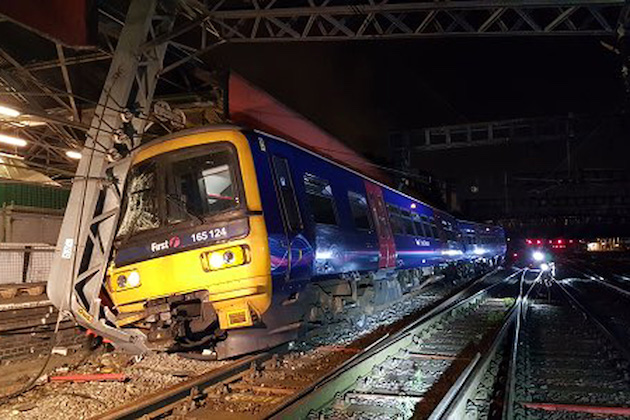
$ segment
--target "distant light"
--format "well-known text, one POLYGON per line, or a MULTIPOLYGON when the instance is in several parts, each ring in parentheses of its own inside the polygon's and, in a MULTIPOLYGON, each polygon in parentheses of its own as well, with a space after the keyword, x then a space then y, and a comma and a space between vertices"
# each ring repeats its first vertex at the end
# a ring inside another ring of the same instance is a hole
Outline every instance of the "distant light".
POLYGON ((76 159, 78 160, 82 158, 82 156, 80 152, 79 152, 71 150, 65 152, 66 156, 72 159, 76 159))
POLYGON ((513 256, 514 257, 518 257, 518 253, 514 253, 513 256))
POLYGON ((548 264, 544 263, 543 262, 540 266, 541 270, 544 271, 548 271, 550 267, 549 266, 548 264))
POLYGON ((536 261, 543 261, 545 257, 543 253, 539 251, 535 251, 532 255, 533 259, 536 261))
POLYGON ((19 147, 23 147, 27 145, 27 142, 24 140, 19 138, 6 135, 2 134, 0 134, 0 143, 3 143, 19 147))
POLYGON ((563 240, 562 239, 558 239, 557 242, 558 244, 562 244, 563 242, 563 240))
POLYGON ((532 240, 530 239, 526 239, 526 243, 528 244, 532 244, 532 240))
POLYGON ((410 209, 415 209, 417 207, 415 203, 412 203, 410 207, 412 208, 410 209))
POLYGON ((20 116, 21 114, 22 113, 17 110, 4 106, 0 105, 0 114, 6 116, 13 118, 20 116))
POLYGON ((541 240, 536 240, 537 245, 538 244, 541 244, 541 240))

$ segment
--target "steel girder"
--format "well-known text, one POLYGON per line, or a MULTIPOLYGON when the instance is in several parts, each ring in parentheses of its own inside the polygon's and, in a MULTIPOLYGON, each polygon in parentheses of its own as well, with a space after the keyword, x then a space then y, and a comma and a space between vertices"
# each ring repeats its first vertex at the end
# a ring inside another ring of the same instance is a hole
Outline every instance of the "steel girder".
POLYGON ((147 43, 147 39, 155 39, 172 30, 174 16, 156 14, 156 0, 133 0, 129 8, 125 25, 121 33, 103 89, 88 132, 64 217, 49 277, 47 292, 50 299, 59 310, 71 315, 80 323, 127 350, 135 353, 146 351, 145 336, 139 330, 117 330, 110 310, 101 305, 100 294, 108 265, 118 219, 124 186, 132 155, 112 160, 114 143, 125 144, 130 150, 138 145, 148 119, 151 103, 166 49, 167 43, 147 43))
POLYGON ((222 38, 231 42, 315 41, 439 37, 456 36, 572 36, 578 35, 615 36, 624 4, 623 0, 493 0, 486 1, 468 0, 439 2, 435 1, 367 0, 356 1, 330 0, 265 1, 261 0, 237 1, 207 1, 208 20, 219 32, 222 38))
MULTIPOLYGON (((576 124, 576 118, 572 116, 565 117, 535 118, 524 118, 434 127, 422 129, 391 133, 390 141, 393 154, 398 157, 401 152, 411 153, 411 151, 424 152, 460 148, 487 146, 510 143, 532 141, 549 141, 564 140, 575 136, 576 124)), ((586 124, 580 120, 581 126, 586 124)))

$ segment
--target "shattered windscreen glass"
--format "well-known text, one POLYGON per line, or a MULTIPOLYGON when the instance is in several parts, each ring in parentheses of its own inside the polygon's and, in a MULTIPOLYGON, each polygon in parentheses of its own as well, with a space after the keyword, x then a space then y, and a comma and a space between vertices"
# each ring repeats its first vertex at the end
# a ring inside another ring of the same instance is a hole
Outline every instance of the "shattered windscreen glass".
POLYGON ((156 162, 152 161, 133 168, 129 181, 126 198, 127 202, 126 208, 118 232, 118 237, 122 237, 159 227, 160 223, 158 208, 158 194, 156 186, 156 162))

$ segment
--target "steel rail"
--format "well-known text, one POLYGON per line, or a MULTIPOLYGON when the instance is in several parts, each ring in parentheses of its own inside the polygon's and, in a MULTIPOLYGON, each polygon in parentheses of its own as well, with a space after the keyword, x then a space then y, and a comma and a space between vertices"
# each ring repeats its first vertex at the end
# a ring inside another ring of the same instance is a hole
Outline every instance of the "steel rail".
POLYGON ((566 295, 569 299, 572 306, 573 306, 595 325, 600 331, 616 348, 626 359, 626 360, 630 362, 630 350, 627 346, 623 345, 621 340, 608 328, 604 324, 600 317, 585 307, 574 294, 576 293, 571 293, 569 289, 576 291, 575 287, 568 285, 564 285, 560 282, 555 282, 566 295))
POLYGON ((527 308, 528 296, 536 284, 535 281, 524 295, 524 277, 528 270, 524 268, 520 282, 519 299, 518 303, 515 328, 512 342, 510 347, 508 371, 505 387, 505 398, 507 401, 503 408, 503 418, 509 419, 513 419, 513 413, 514 397, 516 381, 516 364, 522 327, 523 315, 527 308))
POLYGON ((487 371, 491 362, 504 342, 508 333, 520 315, 520 304, 518 301, 506 316, 505 320, 501 328, 495 337, 491 346, 483 355, 477 353, 479 357, 475 358, 470 364, 468 368, 463 372, 445 397, 431 415, 429 419, 449 419, 458 420, 466 417, 465 414, 466 402, 477 388, 481 381, 483 376, 487 371))
MULTIPOLYGON (((598 273, 590 268, 586 266, 582 263, 567 259, 569 263, 581 268, 575 268, 575 270, 588 277, 588 280, 591 280, 603 285, 624 295, 627 297, 630 297, 630 290, 625 289, 616 285, 612 283, 603 276, 598 273)), ((611 276, 623 277, 623 275, 612 273, 611 272, 611 276)))
MULTIPOLYGON (((615 334, 608 329, 599 317, 585 307, 574 294, 576 291, 574 286, 563 284, 560 280, 553 283, 560 289, 567 299, 567 302, 593 324, 622 355, 630 362, 630 349, 622 344, 621 340, 617 338, 615 334), (570 292, 569 289, 574 289, 574 293, 570 292)), ((515 332, 510 355, 510 362, 506 384, 505 402, 503 414, 503 418, 510 419, 514 418, 514 407, 517 402, 514 399, 516 379, 516 362, 520 341, 520 334, 522 327, 523 308, 518 309, 522 312, 518 314, 515 332)), ((628 410, 625 408, 611 407, 597 407, 570 405, 543 403, 531 403, 527 402, 522 405, 536 409, 541 409, 549 411, 566 411, 587 412, 591 409, 596 410, 592 413, 603 414, 620 414, 615 409, 624 410, 628 410), (614 410, 609 412, 605 411, 607 409, 614 410)), ((535 282, 530 288, 522 301, 523 305, 527 305, 527 297, 532 289, 541 283, 535 282)))
POLYGON ((229 365, 199 376, 166 389, 147 396, 141 399, 116 408, 112 410, 94 417, 94 419, 104 420, 150 418, 152 413, 162 414, 165 408, 167 408, 210 386, 215 385, 249 369, 252 367, 269 359, 273 356, 273 352, 267 352, 255 355, 248 356, 229 365))
POLYGON ((339 393, 351 387, 358 378, 369 373, 372 367, 384 361, 387 357, 408 346, 414 334, 419 330, 430 326, 436 323, 446 315, 465 305, 480 301, 489 295, 490 291, 500 286, 504 286, 506 281, 520 273, 518 271, 509 275, 501 281, 488 286, 468 297, 464 297, 472 289, 492 273, 486 275, 468 287, 445 301, 403 329, 391 335, 387 335, 362 352, 349 359, 331 372, 294 396, 289 397, 284 403, 276 407, 266 414, 263 418, 276 419, 287 419, 306 418, 310 412, 319 410, 328 404, 339 393))

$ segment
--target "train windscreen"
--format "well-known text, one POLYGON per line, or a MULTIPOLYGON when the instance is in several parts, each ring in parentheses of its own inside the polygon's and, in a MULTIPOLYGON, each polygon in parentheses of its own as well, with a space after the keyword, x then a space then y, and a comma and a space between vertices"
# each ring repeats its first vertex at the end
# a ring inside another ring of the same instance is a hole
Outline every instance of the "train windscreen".
POLYGON ((118 232, 118 238, 195 219, 199 221, 227 211, 239 208, 242 201, 238 185, 238 165, 235 152, 231 146, 212 144, 183 149, 155 157, 132 168, 129 179, 125 199, 125 209, 118 232))

